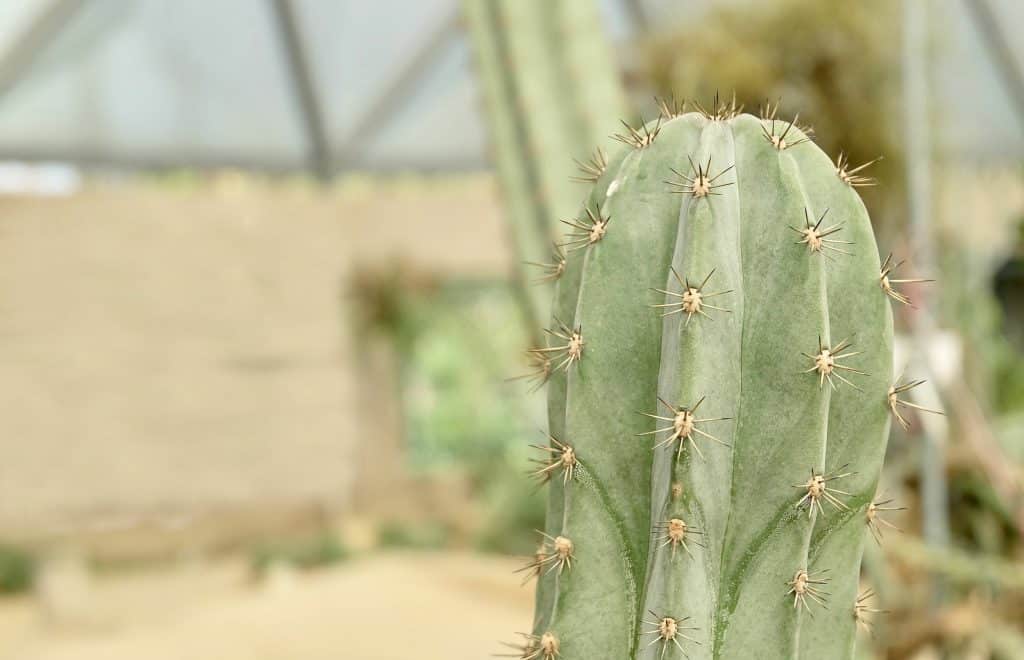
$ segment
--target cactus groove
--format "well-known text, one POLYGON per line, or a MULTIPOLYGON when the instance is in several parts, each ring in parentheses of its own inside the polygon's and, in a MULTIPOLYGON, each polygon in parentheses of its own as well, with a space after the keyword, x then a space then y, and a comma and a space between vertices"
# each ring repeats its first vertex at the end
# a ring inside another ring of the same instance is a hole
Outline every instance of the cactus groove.
POLYGON ((547 520, 532 572, 538 579, 534 624, 521 658, 640 659, 852 658, 854 650, 862 547, 885 503, 873 504, 891 419, 907 387, 892 384, 892 286, 880 261, 867 213, 855 189, 871 181, 840 158, 833 162, 811 141, 807 130, 778 118, 770 107, 759 118, 716 103, 712 112, 679 113, 663 103, 663 117, 618 137, 624 146, 592 167, 593 185, 564 242, 566 261, 559 271, 548 344, 536 353, 546 359, 550 443, 537 449, 541 467, 534 473, 550 486, 547 520))

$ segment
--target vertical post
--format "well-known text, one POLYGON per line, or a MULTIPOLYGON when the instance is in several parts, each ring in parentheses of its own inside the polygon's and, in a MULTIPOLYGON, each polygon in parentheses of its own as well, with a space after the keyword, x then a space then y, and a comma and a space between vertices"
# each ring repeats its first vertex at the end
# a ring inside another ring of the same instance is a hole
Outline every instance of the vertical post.
POLYGON ((983 45, 991 58, 992 62, 1015 106, 1017 118, 1024 128, 1024 74, 1011 46, 991 4, 988 0, 965 0, 966 7, 979 33, 983 45))
POLYGON ((321 181, 328 181, 331 175, 331 160, 329 146, 320 103, 299 27, 292 0, 271 0, 274 11, 283 53, 287 61, 289 76, 301 115, 308 143, 310 163, 312 169, 321 181))
MULTIPOLYGON (((928 94, 928 0, 904 0, 903 36, 904 133, 906 137, 910 245, 915 261, 924 272, 933 272, 935 263, 930 226, 932 215, 930 108, 928 94)), ((947 486, 945 478, 945 435, 926 431, 922 435, 922 449, 920 470, 923 508, 923 533, 927 544, 935 546, 948 546, 950 537, 947 507, 947 486)), ((911 331, 914 338, 915 357, 927 370, 929 349, 935 336, 933 320, 927 295, 921 295, 919 310, 913 314, 911 331)), ((942 596, 942 585, 936 582, 933 587, 933 602, 937 604, 942 596)))
POLYGON ((0 54, 0 98, 12 89, 33 64, 36 58, 58 35, 84 5, 84 0, 50 0, 36 15, 26 28, 12 40, 8 49, 0 54))
POLYGON ((636 34, 642 35, 648 31, 650 23, 647 11, 642 0, 623 0, 623 5, 626 12, 629 16, 636 34))

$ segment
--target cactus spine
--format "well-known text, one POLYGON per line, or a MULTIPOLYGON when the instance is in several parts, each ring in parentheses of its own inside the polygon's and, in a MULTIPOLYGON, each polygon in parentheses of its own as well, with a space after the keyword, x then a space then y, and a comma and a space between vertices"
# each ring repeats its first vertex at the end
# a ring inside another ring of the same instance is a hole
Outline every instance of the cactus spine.
POLYGON ((890 425, 893 321, 870 221, 854 186, 799 127, 768 112, 757 118, 717 104, 712 110, 676 115, 665 105, 663 118, 620 137, 626 142, 595 183, 567 241, 569 260, 557 283, 546 358, 555 366, 548 381, 550 446, 544 447, 541 475, 551 488, 545 534, 532 569, 538 576, 535 622, 520 655, 535 660, 613 658, 851 658, 854 649, 860 561, 890 425))

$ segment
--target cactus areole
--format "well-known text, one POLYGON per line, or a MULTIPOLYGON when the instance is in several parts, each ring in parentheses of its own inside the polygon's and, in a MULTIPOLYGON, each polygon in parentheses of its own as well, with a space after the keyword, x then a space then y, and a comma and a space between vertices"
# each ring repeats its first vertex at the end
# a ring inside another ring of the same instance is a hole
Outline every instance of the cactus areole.
POLYGON ((532 573, 537 576, 536 613, 520 657, 545 660, 853 658, 860 563, 890 425, 893 321, 871 223, 855 187, 867 177, 850 178, 809 139, 808 131, 767 111, 760 117, 717 106, 713 112, 672 113, 619 137, 625 146, 607 158, 565 240, 566 262, 558 277, 548 344, 536 351, 554 366, 547 374, 550 443, 541 447, 539 475, 550 487, 546 527, 532 573))

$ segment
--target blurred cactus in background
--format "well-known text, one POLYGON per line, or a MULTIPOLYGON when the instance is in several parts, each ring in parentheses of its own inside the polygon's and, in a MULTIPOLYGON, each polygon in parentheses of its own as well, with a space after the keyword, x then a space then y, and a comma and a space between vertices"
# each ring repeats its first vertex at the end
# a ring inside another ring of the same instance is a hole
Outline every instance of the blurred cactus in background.
MULTIPOLYGON (((519 257, 535 269, 521 268, 517 278, 523 285, 533 280, 550 283, 564 265, 563 254, 552 246, 558 221, 573 216, 581 188, 572 179, 575 160, 579 165, 578 179, 592 180, 604 159, 602 147, 626 111, 626 102, 596 4, 588 0, 464 0, 464 18, 474 47, 477 76, 490 129, 492 157, 499 175, 511 237, 519 257)), ((551 287, 541 286, 522 289, 532 321, 540 322, 547 317, 551 287)))

